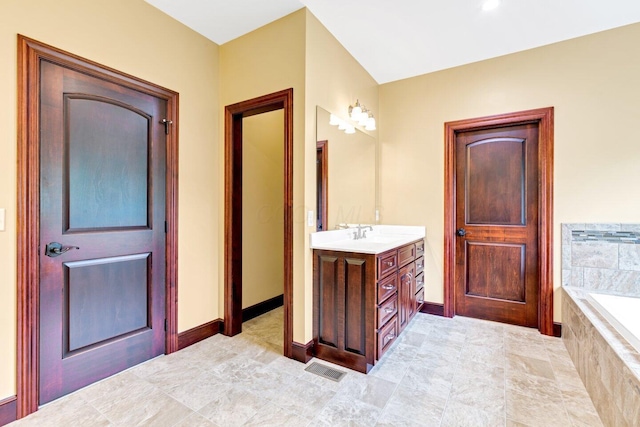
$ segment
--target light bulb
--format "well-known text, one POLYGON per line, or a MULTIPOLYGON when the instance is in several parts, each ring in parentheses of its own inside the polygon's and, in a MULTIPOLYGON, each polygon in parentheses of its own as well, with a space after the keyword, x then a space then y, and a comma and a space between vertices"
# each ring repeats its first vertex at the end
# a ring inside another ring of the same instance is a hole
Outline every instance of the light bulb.
POLYGON ((354 134, 355 132, 355 127, 352 125, 347 125, 346 130, 345 128, 345 133, 348 134, 354 134))
POLYGON ((347 123, 345 121, 341 120, 340 120, 338 124, 338 128, 339 130, 343 130, 347 129, 347 123))
POLYGON ((357 119, 358 123, 360 126, 364 126, 366 124, 369 117, 369 114, 365 111, 363 111, 359 116, 357 119))
POLYGON ((376 130, 376 123, 375 119, 372 115, 367 119, 366 123, 365 130, 370 131, 376 130))
POLYGON ((362 109, 360 104, 358 100, 357 100, 355 104, 351 109, 351 118, 354 120, 358 120, 358 118, 362 113, 362 109))
POLYGON ((329 124, 333 126, 335 126, 339 124, 340 120, 338 117, 333 114, 330 114, 330 119, 329 124))

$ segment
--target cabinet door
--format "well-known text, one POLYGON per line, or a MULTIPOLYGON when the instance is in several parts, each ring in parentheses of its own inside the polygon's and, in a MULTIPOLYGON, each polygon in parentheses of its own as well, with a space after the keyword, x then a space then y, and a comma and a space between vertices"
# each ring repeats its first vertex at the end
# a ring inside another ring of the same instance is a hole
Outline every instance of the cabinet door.
POLYGON ((399 274, 400 278, 399 297, 399 307, 398 311, 399 321, 399 329, 402 330, 408 323, 415 313, 415 293, 416 289, 415 284, 415 263, 410 263, 400 269, 399 274))
POLYGON ((362 372, 367 372, 374 363, 375 351, 376 312, 375 293, 375 256, 331 251, 316 251, 314 257, 314 349, 318 357, 350 368, 362 372))

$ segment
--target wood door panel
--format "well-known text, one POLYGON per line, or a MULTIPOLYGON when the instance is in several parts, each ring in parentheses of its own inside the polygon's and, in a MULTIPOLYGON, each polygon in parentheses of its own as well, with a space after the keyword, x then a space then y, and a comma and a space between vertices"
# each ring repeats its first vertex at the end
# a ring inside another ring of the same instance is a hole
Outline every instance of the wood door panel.
POLYGON ((467 275, 466 295, 480 297, 522 302, 526 302, 525 295, 525 245, 488 243, 479 243, 466 240, 466 255, 467 275))
POLYGON ((416 290, 415 283, 415 263, 410 263, 401 268, 398 273, 399 279, 399 298, 398 325, 399 331, 402 331, 408 324, 414 314, 415 308, 415 294, 416 290))
POLYGON ((106 98, 84 95, 64 94, 65 150, 65 184, 69 187, 66 191, 66 232, 74 232, 84 230, 117 229, 149 226, 148 204, 152 179, 149 168, 139 167, 149 163, 148 155, 151 151, 150 117, 137 109, 106 98))
POLYGON ((116 339, 125 335, 151 326, 148 299, 150 292, 150 278, 151 254, 147 253, 121 257, 64 263, 65 281, 64 293, 67 297, 64 311, 66 322, 63 334, 65 357, 71 356, 83 348, 109 340, 116 339))
POLYGON ((365 328, 366 299, 366 281, 365 260, 361 259, 345 258, 344 262, 345 274, 345 299, 344 328, 344 347, 346 351, 352 352, 360 355, 364 355, 366 351, 365 328))
POLYGON ((320 342, 326 345, 337 348, 338 346, 338 322, 336 322, 334 316, 337 311, 338 295, 338 284, 340 283, 338 258, 334 256, 326 256, 322 255, 318 257, 318 269, 319 273, 318 282, 319 289, 318 314, 318 338, 320 342))
POLYGON ((537 326, 539 284, 538 268, 538 128, 536 124, 519 125, 461 132, 456 135, 456 220, 455 229, 465 229, 465 234, 456 236, 455 251, 456 260, 454 273, 455 311, 458 314, 528 326, 537 326))
POLYGON ((39 266, 40 354, 39 403, 43 404, 72 391, 163 353, 165 349, 165 305, 166 135, 160 119, 165 118, 167 105, 165 100, 58 65, 43 61, 41 65, 40 162, 40 252, 39 266), (55 257, 44 256, 45 246, 51 242, 80 247, 55 257))
POLYGON ((524 139, 512 138, 491 138, 480 140, 466 145, 466 169, 465 174, 466 224, 525 225, 526 184, 525 179, 526 147, 524 139))

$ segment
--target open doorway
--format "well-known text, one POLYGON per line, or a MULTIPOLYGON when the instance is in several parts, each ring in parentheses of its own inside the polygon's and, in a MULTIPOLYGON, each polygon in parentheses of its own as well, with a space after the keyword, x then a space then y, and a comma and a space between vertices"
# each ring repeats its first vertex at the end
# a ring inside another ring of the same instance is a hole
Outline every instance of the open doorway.
MULTIPOLYGON (((243 308, 252 308, 260 311, 278 303, 277 295, 259 303, 253 304, 261 270, 266 267, 257 265, 264 262, 259 255, 273 250, 273 246, 248 248, 253 245, 252 235, 262 227, 281 226, 281 232, 275 234, 282 240, 275 242, 278 247, 282 286, 283 355, 292 357, 292 316, 293 206, 293 154, 292 111, 293 89, 279 92, 227 106, 225 110, 225 296, 224 335, 232 336, 242 332, 243 308), (279 178, 274 176, 273 171, 265 171, 263 175, 254 169, 266 166, 257 157, 261 157, 259 147, 269 143, 263 141, 255 146, 258 133, 252 128, 269 121, 266 114, 276 112, 281 121, 281 158, 279 178), (272 188, 279 181, 282 189, 280 200, 282 210, 261 204, 261 188, 272 188), (243 154, 245 136, 253 140, 252 159, 247 159, 243 154), (274 177, 269 183, 259 182, 259 175, 274 177), (253 183, 244 189, 243 183, 250 176, 253 183), (261 218, 270 217, 269 223, 259 224, 261 218), (243 297, 244 290, 249 291, 253 294, 243 297), (247 221, 253 222, 249 228, 244 225, 247 221), (243 277, 243 264, 247 264, 244 269, 247 278, 243 277)), ((269 265, 269 270, 277 270, 279 266, 269 265)))

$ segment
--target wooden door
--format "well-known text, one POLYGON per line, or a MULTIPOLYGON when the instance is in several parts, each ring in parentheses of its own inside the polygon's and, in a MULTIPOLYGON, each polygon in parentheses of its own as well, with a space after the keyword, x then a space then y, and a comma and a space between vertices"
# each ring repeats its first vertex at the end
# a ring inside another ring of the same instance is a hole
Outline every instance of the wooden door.
POLYGON ((538 327, 539 274, 538 269, 538 123, 456 133, 455 146, 455 223, 456 235, 455 250, 454 297, 456 314, 532 327, 538 327))
POLYGON ((165 228, 166 143, 165 126, 160 121, 166 117, 166 101, 147 94, 42 60, 41 64, 40 127, 40 317, 39 321, 40 343, 39 403, 43 404, 79 388, 163 353, 165 349, 165 228))

